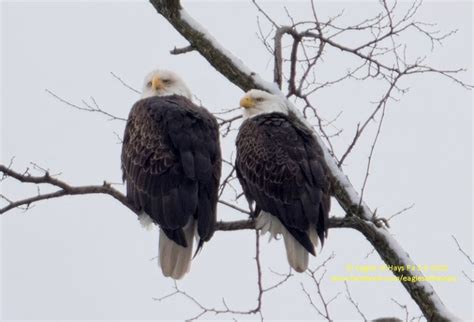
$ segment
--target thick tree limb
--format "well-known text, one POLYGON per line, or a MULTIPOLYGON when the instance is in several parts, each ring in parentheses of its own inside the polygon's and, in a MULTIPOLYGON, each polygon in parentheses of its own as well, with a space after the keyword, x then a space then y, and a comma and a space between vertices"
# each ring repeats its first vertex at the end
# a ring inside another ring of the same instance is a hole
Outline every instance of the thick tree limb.
MULTIPOLYGON (((158 13, 168 20, 179 33, 220 73, 244 91, 254 88, 265 90, 284 97, 277 85, 264 81, 254 72, 249 69, 237 58, 224 48, 198 23, 185 12, 181 7, 179 0, 150 0, 158 13)), ((343 227, 349 227, 360 231, 374 247, 387 265, 400 266, 414 265, 410 258, 393 237, 384 228, 377 225, 373 222, 375 215, 359 197, 354 188, 345 175, 340 169, 326 148, 324 148, 325 160, 332 176, 333 192, 334 196, 342 207, 349 215, 348 219, 343 220, 343 227)), ((457 319, 445 307, 429 282, 401 282, 429 321, 451 321, 457 319)), ((365 60, 369 60, 372 58, 362 53, 357 49, 347 48, 328 39, 323 39, 330 45, 354 54, 365 60)), ((418 272, 405 271, 404 275, 411 278, 424 277, 418 272)), ((315 136, 322 147, 325 147, 322 141, 315 133, 315 136)), ((300 116, 289 100, 288 105, 300 116)), ((394 68, 383 65, 382 67, 392 71, 394 68)), ((301 121, 310 127, 308 123, 301 117, 301 121)), ((403 273, 393 272, 398 276, 403 273)))
POLYGON ((185 20, 181 19, 180 10, 181 6, 179 0, 169 0, 167 1, 153 0, 151 2, 158 12, 171 22, 171 23, 182 36, 187 39, 192 47, 199 51, 199 53, 205 57, 211 65, 227 77, 231 81, 245 91, 249 90, 253 88, 268 89, 258 86, 258 82, 255 81, 255 77, 249 69, 243 73, 237 60, 233 57, 225 54, 225 49, 222 47, 216 50, 213 39, 209 39, 204 30, 198 30, 195 28, 199 24, 190 25, 190 20, 185 20))
MULTIPOLYGON (((126 196, 118 190, 112 187, 109 183, 105 182, 101 185, 74 186, 63 181, 51 175, 46 171, 44 175, 38 176, 33 176, 27 171, 22 173, 12 170, 10 167, 0 164, 0 172, 2 175, 0 181, 9 177, 13 178, 22 183, 29 183, 39 185, 46 184, 60 188, 57 191, 43 194, 39 193, 35 196, 30 197, 20 200, 12 201, 3 196, 8 204, 0 209, 0 215, 1 215, 13 209, 23 207, 27 208, 34 203, 45 200, 68 196, 95 194, 100 194, 109 195, 137 214, 138 212, 128 201, 126 196)), ((225 222, 221 221, 217 222, 216 227, 217 231, 255 230, 255 221, 251 219, 225 222)), ((343 227, 349 227, 352 225, 349 217, 345 218, 340 218, 332 217, 329 224, 330 228, 343 227)), ((237 207, 238 211, 248 214, 250 213, 237 207)), ((230 205, 228 202, 222 201, 220 202, 226 205, 230 205)))

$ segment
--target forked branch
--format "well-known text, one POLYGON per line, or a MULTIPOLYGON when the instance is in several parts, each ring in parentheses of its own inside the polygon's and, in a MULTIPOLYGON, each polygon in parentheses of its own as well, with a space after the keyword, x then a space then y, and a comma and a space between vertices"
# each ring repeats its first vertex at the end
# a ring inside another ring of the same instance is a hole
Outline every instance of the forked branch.
MULTIPOLYGON (((284 97, 277 84, 266 82, 248 68, 236 57, 221 45, 197 22, 184 10, 178 0, 150 0, 157 12, 165 18, 216 70, 237 86, 246 91, 252 88, 262 89, 284 97)), ((388 233, 386 229, 377 225, 372 221, 374 214, 359 196, 349 180, 341 170, 319 136, 315 133, 315 137, 323 148, 327 165, 332 178, 333 194, 339 203, 346 212, 351 223, 350 227, 358 230, 369 240, 386 264, 397 266, 414 264, 396 240, 388 233)), ((420 308, 427 319, 431 321, 450 321, 454 318, 445 307, 433 288, 428 282, 401 281, 404 286, 420 308)), ((376 72, 382 70, 390 74, 398 74, 398 68, 387 65, 376 59, 371 51, 367 52, 357 48, 352 48, 336 42, 332 37, 326 37, 318 33, 317 27, 315 31, 304 32, 305 36, 323 41, 328 45, 339 49, 362 59, 364 63, 376 65, 376 72)), ((286 101, 289 107, 298 115, 303 123, 312 128, 290 101, 286 101)), ((405 276, 416 279, 423 276, 418 272, 404 272, 405 276)), ((413 73, 427 71, 419 62, 415 67, 421 69, 412 69, 413 73)), ((437 71, 446 76, 452 76, 453 71, 437 71)), ((402 273, 393 273, 401 277, 402 273)), ((373 44, 366 44, 367 48, 373 44)), ((320 26, 318 21, 316 25, 320 26)))

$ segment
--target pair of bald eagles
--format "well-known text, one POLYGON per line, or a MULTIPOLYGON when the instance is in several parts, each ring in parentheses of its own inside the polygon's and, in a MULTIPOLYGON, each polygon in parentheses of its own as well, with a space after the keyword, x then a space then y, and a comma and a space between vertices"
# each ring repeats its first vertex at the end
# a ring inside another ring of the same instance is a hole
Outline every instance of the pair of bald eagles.
MULTIPOLYGON (((164 275, 178 280, 189 270, 192 257, 193 239, 197 240, 196 252, 212 237, 216 223, 216 211, 221 170, 221 154, 218 123, 213 115, 204 108, 193 103, 191 93, 180 77, 169 71, 158 70, 150 73, 145 80, 142 97, 131 109, 125 129, 121 159, 128 200, 138 210, 140 222, 145 226, 156 224, 160 227, 159 244, 159 262, 164 275)), ((283 235, 288 261, 291 267, 300 273, 308 268, 308 253, 314 254, 319 239, 323 242, 327 234, 330 203, 329 189, 321 150, 311 133, 288 109, 284 99, 260 90, 250 90, 240 101, 244 120, 237 135, 236 173, 246 197, 253 209, 252 214, 256 221, 256 227, 264 233, 269 232, 272 237, 283 235)))

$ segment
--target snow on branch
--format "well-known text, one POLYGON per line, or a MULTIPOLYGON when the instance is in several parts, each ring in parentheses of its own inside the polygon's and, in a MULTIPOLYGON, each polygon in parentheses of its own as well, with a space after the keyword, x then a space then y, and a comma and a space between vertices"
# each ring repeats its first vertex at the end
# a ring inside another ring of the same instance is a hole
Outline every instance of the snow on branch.
MULTIPOLYGON (((280 38, 285 33, 291 35, 295 41, 294 53, 304 38, 312 39, 333 47, 361 59, 363 68, 368 66, 369 75, 375 68, 375 76, 380 75, 391 84, 391 88, 396 88, 395 80, 405 75, 418 74, 430 72, 437 73, 447 77, 466 88, 473 87, 460 81, 452 75, 463 70, 441 70, 425 66, 421 60, 405 67, 396 53, 396 65, 392 67, 378 60, 375 49, 377 44, 409 28, 417 29, 428 37, 434 45, 448 35, 436 38, 420 24, 402 24, 413 16, 419 6, 417 2, 406 14, 402 22, 394 22, 392 18, 394 9, 387 6, 383 0, 385 14, 366 21, 354 27, 354 30, 368 28, 378 21, 388 20, 386 33, 373 40, 362 44, 354 49, 334 40, 334 34, 328 38, 321 31, 324 26, 332 26, 333 19, 324 24, 319 22, 313 2, 314 24, 311 31, 298 31, 295 24, 286 29, 272 21, 272 25, 276 28, 280 38)), ((283 97, 286 96, 280 91, 281 81, 281 65, 281 57, 276 57, 275 83, 266 82, 258 74, 246 67, 244 63, 225 48, 203 27, 188 14, 182 7, 179 0, 149 0, 155 8, 189 43, 191 47, 198 52, 221 74, 244 91, 254 88, 265 90, 283 97)), ((384 262, 390 266, 402 266, 415 265, 408 255, 381 223, 381 222, 364 202, 341 169, 339 165, 322 140, 295 106, 288 100, 288 105, 304 124, 313 130, 315 136, 324 151, 326 163, 332 177, 332 193, 347 214, 343 221, 343 226, 355 229, 362 233, 378 252, 384 262)), ((422 272, 406 271, 393 271, 396 276, 402 278, 401 282, 420 308, 427 319, 431 321, 449 321, 458 320, 446 308, 429 282, 423 280, 422 272), (411 282, 414 278, 418 282, 411 282)), ((290 77, 290 95, 298 94, 297 86, 291 86, 291 80, 296 77, 290 77)), ((310 62, 310 67, 314 66, 320 55, 310 62)), ((382 101, 378 110, 385 106, 385 101, 382 101)), ((356 140, 362 129, 358 128, 356 140)))

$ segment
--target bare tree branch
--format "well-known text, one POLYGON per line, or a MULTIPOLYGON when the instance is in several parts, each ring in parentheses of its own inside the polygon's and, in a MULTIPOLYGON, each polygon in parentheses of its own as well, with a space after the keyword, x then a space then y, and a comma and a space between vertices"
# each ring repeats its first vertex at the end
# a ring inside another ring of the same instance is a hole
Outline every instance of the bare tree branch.
MULTIPOLYGON (((223 47, 202 27, 182 9, 179 0, 150 0, 158 12, 168 20, 181 35, 189 41, 189 46, 172 50, 171 54, 180 54, 196 50, 219 72, 244 91, 256 88, 304 102, 304 116, 309 109, 318 120, 318 129, 329 147, 325 147, 320 137, 315 133, 315 137, 323 148, 326 164, 331 176, 332 193, 347 214, 345 218, 330 218, 329 228, 352 228, 362 233, 373 246, 387 265, 414 265, 407 254, 387 231, 388 219, 378 218, 375 211, 371 211, 363 199, 364 191, 370 168, 372 155, 380 132, 387 102, 392 96, 392 91, 405 92, 398 85, 398 79, 411 75, 431 73, 443 76, 468 89, 472 89, 472 85, 465 83, 456 76, 465 69, 441 69, 425 66, 423 56, 410 63, 406 60, 405 48, 395 41, 400 35, 410 29, 417 30, 430 41, 432 49, 456 31, 440 34, 431 29, 433 25, 411 20, 419 7, 417 0, 397 21, 395 17, 396 2, 392 7, 382 0, 382 12, 357 24, 342 27, 335 24, 342 13, 321 22, 318 18, 315 3, 311 2, 314 21, 295 22, 290 13, 286 10, 290 23, 287 27, 279 25, 253 0, 258 11, 270 22, 275 33, 273 53, 274 57, 274 83, 266 82, 223 47), (367 119, 359 122, 353 139, 338 162, 331 140, 333 134, 325 131, 326 122, 317 112, 309 97, 319 90, 347 79, 376 79, 388 83, 388 89, 367 119), (382 114, 371 149, 360 197, 340 168, 353 150, 366 128, 380 114, 382 114), (343 75, 327 81, 318 81, 313 69, 323 57, 326 48, 333 48, 362 62, 343 75), (339 41, 339 36, 348 31, 369 31, 373 37, 356 45, 347 45, 339 41), (290 58, 285 58, 282 52, 284 35, 290 35, 291 45, 290 58), (284 94, 280 90, 285 79, 288 83, 288 94, 284 94), (289 78, 284 75, 282 66, 289 62, 289 78), (386 55, 392 55, 393 62, 387 64, 386 55), (301 63, 303 70, 297 69, 301 63)), ((108 194, 136 213, 125 196, 105 181, 102 185, 76 186, 68 184, 45 171, 43 176, 33 176, 27 171, 21 173, 11 170, 11 162, 9 166, 0 165, 3 178, 11 177, 23 183, 29 183, 38 185, 38 195, 19 200, 12 200, 5 195, 0 196, 8 204, 0 209, 0 214, 22 207, 27 210, 36 202, 71 195, 108 194), (44 184, 57 188, 55 192, 41 194, 39 186, 44 184)), ((401 282, 420 308, 429 321, 449 321, 452 317, 428 282, 401 282)), ((226 313, 245 314, 261 313, 263 293, 275 288, 286 281, 291 274, 286 275, 280 282, 267 288, 262 287, 262 272, 259 254, 259 239, 256 235, 256 255, 258 290, 257 307, 248 311, 231 311, 223 299, 224 309, 207 308, 175 285, 175 292, 156 300, 162 300, 174 295, 183 295, 195 303, 202 311, 194 318, 198 318, 209 312, 220 314, 226 313)), ((66 101, 51 91, 45 90, 53 97, 73 108, 105 115, 111 120, 126 120, 102 109, 92 96, 90 103, 82 99, 83 106, 66 101)), ((215 230, 228 231, 255 229, 255 222, 250 219, 230 222, 218 222, 215 230)), ((329 300, 325 300, 319 287, 321 280, 315 277, 315 271, 310 271, 325 310, 316 309, 320 315, 330 320, 328 306, 337 296, 329 300)), ((241 117, 237 116, 218 119, 224 136, 232 130, 233 122, 241 117)), ((218 200, 222 204, 248 216, 249 211, 224 200, 218 200)), ((395 276, 420 277, 422 273, 409 271, 402 272, 394 271, 395 276)), ((288 105, 307 127, 313 129, 289 100, 288 105)), ((235 177, 232 168, 221 189, 221 193, 235 177)), ((116 75, 110 73, 126 87, 135 92, 140 93, 116 75)), ((313 305, 312 298, 303 285, 303 290, 313 305)), ((351 301, 364 319, 355 302, 351 301)))
POLYGON ((462 248, 457 240, 454 236, 455 235, 451 235, 451 236, 455 242, 457 246, 459 251, 466 257, 471 264, 472 265, 474 265, 474 261, 472 259, 462 248))
POLYGON ((360 309, 359 304, 353 299, 349 289, 349 287, 346 281, 343 283, 345 284, 346 296, 346 297, 352 304, 357 311, 360 316, 364 321, 368 321, 367 317, 366 317, 360 309))
MULTIPOLYGON (((463 249, 454 235, 451 235, 457 246, 460 253, 469 261, 471 265, 474 265, 474 263, 472 259, 463 249)), ((462 272, 462 273, 470 283, 474 283, 474 279, 467 274, 463 269, 462 272)))
POLYGON ((113 72, 110 72, 112 76, 116 79, 125 87, 138 94, 141 94, 141 91, 138 90, 133 87, 127 83, 120 77, 113 72))
POLYGON ((191 45, 188 46, 180 48, 175 47, 175 48, 170 51, 170 54, 174 55, 178 55, 187 53, 195 50, 194 49, 191 45))
POLYGON ((328 258, 324 260, 321 264, 314 269, 308 269, 307 274, 310 278, 315 286, 317 295, 322 306, 322 310, 315 302, 310 294, 302 283, 301 284, 302 289, 309 301, 311 305, 321 317, 328 321, 332 321, 332 320, 329 308, 330 304, 340 296, 340 292, 335 295, 330 299, 326 299, 326 297, 323 293, 322 281, 327 271, 326 264, 334 258, 334 252, 328 258), (317 276, 320 269, 322 272, 319 276, 317 276))
POLYGON ((124 122, 128 119, 114 115, 100 108, 96 101, 93 97, 90 98, 92 102, 92 105, 88 103, 84 100, 82 100, 83 105, 85 106, 80 106, 76 104, 70 102, 64 99, 48 89, 45 89, 46 92, 59 101, 69 106, 79 110, 88 112, 97 113, 107 116, 110 120, 115 120, 124 121, 124 122))
POLYGON ((222 299, 223 309, 212 307, 208 307, 201 304, 197 298, 180 289, 175 280, 174 291, 166 295, 159 298, 154 298, 154 300, 161 301, 177 295, 181 295, 192 301, 200 310, 197 315, 187 319, 187 321, 195 320, 209 313, 213 313, 216 315, 228 314, 245 315, 251 315, 258 314, 262 322, 264 319, 262 311, 263 299, 264 294, 273 290, 287 281, 292 276, 291 272, 283 276, 285 277, 277 283, 264 289, 263 284, 262 271, 260 257, 260 237, 258 231, 255 231, 256 243, 256 251, 255 258, 256 264, 257 284, 258 290, 256 307, 246 310, 234 310, 229 307, 224 298, 222 299))
POLYGON ((29 174, 28 170, 24 173, 20 173, 10 169, 10 168, 0 164, 0 171, 4 179, 7 177, 11 177, 23 183, 46 184, 59 188, 56 192, 42 194, 16 201, 9 201, 9 204, 0 209, 0 214, 3 214, 11 210, 21 206, 29 207, 31 204, 36 202, 65 196, 93 194, 106 194, 111 196, 117 200, 125 206, 135 212, 135 210, 123 194, 111 186, 111 184, 104 181, 103 185, 73 186, 68 184, 52 176, 47 172, 41 176, 33 176, 29 174))
MULTIPOLYGON (((159 14, 166 18, 181 35, 218 71, 236 85, 245 91, 253 88, 262 89, 283 96, 276 85, 263 81, 256 73, 251 71, 239 60, 223 47, 197 22, 182 8, 179 0, 150 0, 159 14)), ((345 175, 340 170, 337 164, 327 149, 323 149, 328 168, 332 176, 333 194, 341 206, 350 216, 354 228, 364 234, 374 247, 387 265, 413 265, 413 263, 391 235, 383 228, 377 226, 371 221, 375 216, 369 208, 357 194, 345 175)), ((386 64, 376 58, 375 47, 372 43, 366 43, 363 47, 349 47, 334 40, 334 36, 325 36, 316 30, 306 30, 298 33, 303 38, 314 39, 324 43, 328 46, 335 48, 359 58, 369 63, 369 71, 375 71, 375 74, 369 72, 370 77, 387 77, 390 73, 394 73, 395 78, 400 75, 433 72, 456 79, 452 74, 460 70, 445 71, 434 69, 424 68, 419 61, 401 70, 386 64)), ((452 317, 446 309, 432 287, 428 282, 401 282, 419 306, 427 319, 439 321, 449 321, 452 317)), ((291 102, 287 104, 300 116, 291 102)), ((310 127, 306 120, 301 116, 301 122, 310 127)), ((321 146, 324 146, 320 138, 315 136, 321 146)), ((334 22, 328 21, 324 26, 330 26, 334 22)), ((473 87, 457 80, 469 88, 473 87)), ((392 21, 391 26, 397 25, 392 21)), ((414 273, 408 271, 408 275, 414 273)))

